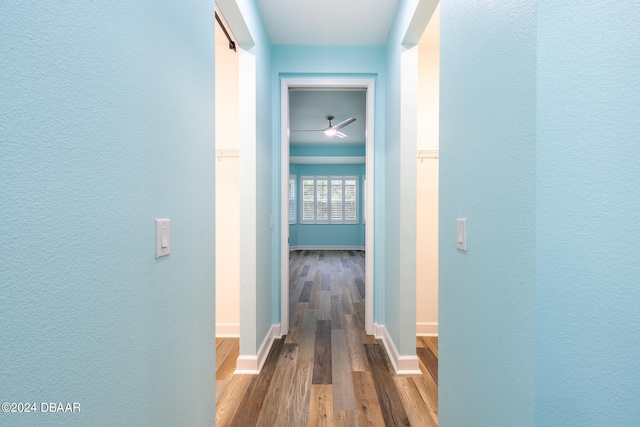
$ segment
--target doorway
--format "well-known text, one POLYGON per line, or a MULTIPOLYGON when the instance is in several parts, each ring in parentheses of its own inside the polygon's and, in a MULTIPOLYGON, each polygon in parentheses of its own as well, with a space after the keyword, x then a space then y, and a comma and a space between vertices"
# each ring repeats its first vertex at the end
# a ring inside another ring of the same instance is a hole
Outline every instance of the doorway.
POLYGON ((280 161, 281 175, 281 248, 281 276, 280 331, 283 336, 289 332, 290 309, 289 280, 289 214, 289 198, 284 196, 289 193, 290 171, 290 138, 291 134, 290 119, 290 90, 303 89, 328 90, 364 90, 366 94, 365 125, 365 176, 369 178, 364 180, 363 193, 366 204, 363 208, 366 213, 365 230, 365 317, 365 332, 370 335, 374 333, 373 320, 374 294, 373 259, 374 250, 373 227, 373 218, 374 184, 375 180, 374 169, 374 79, 323 78, 283 78, 281 82, 281 157, 280 161))
POLYGON ((239 249, 240 239, 239 162, 240 141, 239 130, 239 88, 240 84, 238 51, 233 49, 229 39, 233 40, 230 27, 216 6, 215 41, 215 158, 210 160, 215 163, 215 244, 217 249, 215 254, 216 312, 215 330, 216 338, 216 402, 224 392, 235 370, 235 362, 239 354, 240 280, 240 256, 239 249))
POLYGON ((417 45, 418 55, 418 81, 417 104, 419 120, 417 122, 417 199, 416 246, 416 332, 418 336, 429 336, 433 337, 438 335, 438 201, 439 149, 439 64, 440 49, 439 38, 440 8, 438 4, 435 9, 417 45))
POLYGON ((225 248, 216 252, 215 266, 216 278, 216 337, 239 337, 240 283, 240 258, 239 254, 240 230, 239 215, 240 211, 239 190, 239 97, 239 63, 238 52, 230 48, 227 36, 230 32, 229 27, 220 12, 216 9, 216 16, 219 21, 215 23, 216 48, 215 53, 215 139, 216 158, 211 160, 215 162, 216 226, 215 230, 216 240, 216 248, 225 248))

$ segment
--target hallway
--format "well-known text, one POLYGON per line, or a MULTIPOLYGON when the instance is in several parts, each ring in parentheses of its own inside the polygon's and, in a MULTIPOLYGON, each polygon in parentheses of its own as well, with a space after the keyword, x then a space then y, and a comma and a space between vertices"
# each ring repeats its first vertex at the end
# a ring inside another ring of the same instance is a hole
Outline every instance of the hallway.
POLYGON ((275 341, 260 375, 233 375, 238 349, 238 339, 217 339, 216 407, 216 426, 234 425, 238 426, 369 425, 379 426, 389 425, 437 426, 438 338, 417 338, 417 351, 420 361, 421 376, 395 377, 381 342, 364 333, 364 251, 292 251, 290 255, 290 293, 292 318, 290 332, 287 336, 275 341))

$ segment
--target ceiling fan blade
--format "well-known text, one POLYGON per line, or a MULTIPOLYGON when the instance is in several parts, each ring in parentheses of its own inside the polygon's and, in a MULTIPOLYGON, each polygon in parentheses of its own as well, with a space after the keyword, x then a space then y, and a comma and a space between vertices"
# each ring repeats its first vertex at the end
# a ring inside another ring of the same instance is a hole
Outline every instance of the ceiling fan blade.
POLYGON ((346 138, 347 136, 347 135, 341 132, 337 131, 335 131, 337 132, 333 135, 338 137, 341 138, 346 138))
POLYGON ((333 126, 333 129, 338 130, 350 124, 357 120, 353 117, 351 117, 333 126))

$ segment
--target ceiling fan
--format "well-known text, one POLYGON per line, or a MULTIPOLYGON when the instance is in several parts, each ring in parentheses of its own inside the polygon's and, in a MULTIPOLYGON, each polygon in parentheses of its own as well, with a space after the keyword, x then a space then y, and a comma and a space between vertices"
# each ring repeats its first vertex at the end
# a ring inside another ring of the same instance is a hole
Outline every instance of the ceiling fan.
POLYGON ((341 122, 334 125, 332 123, 334 116, 329 115, 325 117, 329 121, 329 126, 324 129, 314 130, 293 130, 299 132, 307 132, 311 131, 316 132, 324 132, 326 135, 331 137, 336 136, 340 138, 345 138, 348 136, 338 130, 352 123, 356 120, 353 116, 341 122))

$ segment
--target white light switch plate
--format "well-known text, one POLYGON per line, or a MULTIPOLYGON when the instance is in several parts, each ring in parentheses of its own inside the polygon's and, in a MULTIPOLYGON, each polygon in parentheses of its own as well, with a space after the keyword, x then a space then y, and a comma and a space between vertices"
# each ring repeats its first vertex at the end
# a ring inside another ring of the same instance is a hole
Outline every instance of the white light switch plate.
POLYGON ((170 254, 170 219, 155 219, 156 227, 156 258, 164 257, 170 254))
POLYGON ((466 219, 456 219, 456 235, 457 249, 467 251, 466 227, 466 219))

